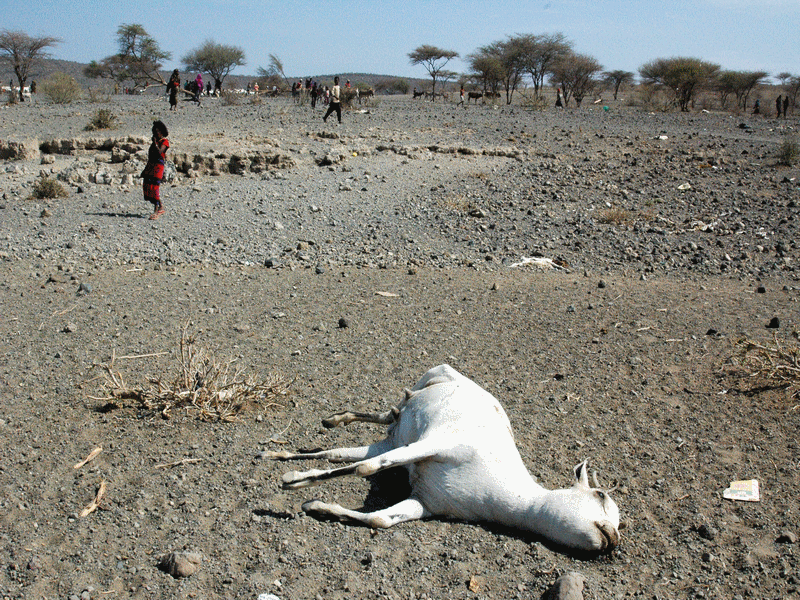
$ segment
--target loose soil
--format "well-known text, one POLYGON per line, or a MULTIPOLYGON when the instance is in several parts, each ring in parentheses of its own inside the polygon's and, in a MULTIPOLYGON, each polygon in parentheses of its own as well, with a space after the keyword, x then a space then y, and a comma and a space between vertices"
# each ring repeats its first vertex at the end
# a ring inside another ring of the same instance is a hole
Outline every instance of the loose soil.
POLYGON ((56 108, 41 101, 0 109, 0 139, 25 144, 26 156, 0 162, 0 434, 0 597, 14 598, 251 598, 268 592, 282 598, 538 598, 562 572, 578 571, 586 577, 585 598, 788 598, 800 591, 797 488, 800 483, 800 408, 784 389, 747 376, 735 361, 739 339, 796 344, 800 290, 797 169, 777 164, 778 148, 799 123, 714 113, 662 114, 614 103, 564 111, 531 111, 522 106, 433 104, 390 96, 344 114, 344 124, 321 123, 321 112, 282 98, 224 106, 212 98, 170 114, 163 97, 140 96, 56 108), (382 431, 366 424, 325 431, 320 418, 345 409, 377 411, 391 404, 429 368, 445 361, 489 390, 507 409, 523 459, 545 487, 569 486, 572 467, 588 457, 602 484, 611 488, 627 525, 618 551, 599 558, 572 557, 524 534, 479 524, 431 520, 379 530, 315 519, 300 512, 301 502, 316 497, 354 507, 379 507, 402 492, 403 472, 366 480, 347 478, 298 492, 282 491, 278 481, 288 465, 259 459, 264 450, 360 445, 381 438, 382 431), (168 419, 131 401, 107 406, 102 365, 112 364, 131 388, 174 377, 184 326, 211 355, 261 375, 279 374, 294 381, 289 393, 267 406, 249 407, 233 422, 206 422, 191 411, 174 411, 168 419), (188 167, 162 188, 167 214, 156 222, 124 169, 137 173, 144 145, 120 163, 107 150, 73 148, 72 154, 39 153, 42 141, 146 138, 156 117, 168 123, 173 153, 219 156, 215 174, 188 167), (67 199, 29 199, 40 170, 54 177, 80 168, 84 181, 66 180, 67 199), (157 568, 163 555, 185 551, 200 554, 199 567, 190 577, 174 578, 157 568), (229 172, 230 156, 268 150, 290 158, 282 164, 229 172), (742 478, 759 480, 762 500, 751 503, 722 499, 723 489, 742 478), (99 133, 81 131, 99 106, 119 115, 119 129, 99 133), (526 257, 552 259, 556 270, 516 264, 526 257), (81 517, 103 481, 106 489, 98 510, 81 517), (103 452, 79 469, 73 467, 99 445, 103 452))

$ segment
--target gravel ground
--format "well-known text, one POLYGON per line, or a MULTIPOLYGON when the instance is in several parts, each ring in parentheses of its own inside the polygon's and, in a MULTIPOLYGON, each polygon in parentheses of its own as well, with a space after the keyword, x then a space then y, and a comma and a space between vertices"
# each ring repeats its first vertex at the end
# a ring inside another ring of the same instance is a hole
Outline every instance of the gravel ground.
POLYGON ((342 125, 321 123, 321 114, 281 99, 225 107, 211 99, 170 114, 162 98, 146 96, 56 108, 40 102, 0 108, 0 142, 22 142, 29 154, 0 162, 0 431, 7 443, 0 447, 0 595, 5 598, 254 598, 263 593, 292 598, 537 598, 563 572, 578 571, 586 577, 585 598, 785 598, 799 595, 797 402, 784 390, 742 377, 733 360, 739 339, 793 343, 798 330, 798 171, 776 165, 777 148, 799 123, 711 113, 653 114, 620 104, 535 113, 518 106, 436 104, 382 97, 362 111, 347 111, 342 125), (620 486, 614 496, 628 525, 620 548, 611 556, 588 561, 561 553, 516 532, 473 524, 432 520, 379 531, 305 517, 298 506, 314 495, 352 507, 381 505, 402 486, 402 474, 330 482, 312 491, 282 492, 278 479, 288 465, 258 460, 262 450, 359 445, 379 438, 382 432, 365 425, 325 432, 320 418, 346 408, 375 411, 393 402, 431 366, 448 362, 498 397, 509 414, 522 455, 533 474, 548 487, 568 486, 572 466, 588 457, 603 484, 620 486), (134 404, 104 411, 101 364, 111 361, 132 388, 174 375, 180 334, 186 323, 200 346, 255 373, 283 375, 295 381, 278 405, 244 412, 236 423, 204 422, 189 411, 167 418, 134 404), (168 214, 154 223, 134 178, 154 118, 166 121, 179 173, 162 191, 168 214), (197 554, 197 572, 177 579, 157 569, 161 556, 182 550, 197 554), (65 178, 69 196, 58 200, 29 199, 39 171, 65 178), (758 478, 763 495, 759 503, 730 502, 721 496, 732 480, 758 478), (116 130, 83 132, 94 110, 105 107, 120 117, 116 130), (559 269, 512 266, 526 257, 550 258, 559 269), (107 486, 99 511, 80 517, 103 481, 107 486), (240 157, 279 156, 276 166, 244 162, 240 157), (83 468, 72 467, 99 445, 104 450, 83 468))

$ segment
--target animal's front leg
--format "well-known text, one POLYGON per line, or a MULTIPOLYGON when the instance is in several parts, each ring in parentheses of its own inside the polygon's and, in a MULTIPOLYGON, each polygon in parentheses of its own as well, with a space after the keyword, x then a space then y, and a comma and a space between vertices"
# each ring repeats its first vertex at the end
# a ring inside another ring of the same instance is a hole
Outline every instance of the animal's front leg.
POLYGON ((385 509, 368 513, 347 509, 337 504, 331 504, 316 500, 308 501, 302 505, 303 512, 332 516, 340 519, 345 518, 361 523, 373 528, 388 528, 396 524, 408 521, 417 520, 431 515, 416 498, 409 498, 385 509))

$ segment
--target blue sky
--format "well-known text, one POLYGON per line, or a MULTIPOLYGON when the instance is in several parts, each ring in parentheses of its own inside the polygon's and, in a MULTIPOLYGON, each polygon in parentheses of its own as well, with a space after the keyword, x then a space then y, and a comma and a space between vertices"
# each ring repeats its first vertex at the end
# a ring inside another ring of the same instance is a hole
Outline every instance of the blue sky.
MULTIPOLYGON (((248 63, 234 72, 241 75, 255 74, 259 66, 268 67, 270 53, 280 57, 289 76, 359 72, 415 77, 428 77, 422 66, 411 67, 407 56, 417 45, 428 44, 455 51, 464 57, 481 46, 517 33, 563 33, 573 42, 576 51, 594 56, 606 70, 622 69, 635 72, 645 62, 660 57, 691 56, 719 64, 724 69, 800 73, 800 0, 516 0, 314 0, 273 1, 183 0, 115 0, 108 2, 65 0, 0 0, 0 28, 24 31, 31 35, 53 35, 63 40, 52 52, 56 58, 86 62, 116 53, 115 30, 122 23, 140 23, 173 57, 164 68, 180 67, 180 58, 207 39, 243 48, 248 63)), ((468 71, 466 62, 460 59, 449 62, 447 68, 459 72, 468 71)))

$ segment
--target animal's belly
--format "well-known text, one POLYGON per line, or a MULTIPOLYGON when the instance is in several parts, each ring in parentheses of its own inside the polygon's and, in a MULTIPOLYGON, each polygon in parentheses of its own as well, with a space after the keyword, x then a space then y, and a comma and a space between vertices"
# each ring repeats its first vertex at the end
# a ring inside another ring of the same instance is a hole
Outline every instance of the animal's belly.
POLYGON ((431 514, 473 521, 486 520, 490 515, 481 508, 486 505, 491 487, 492 474, 472 464, 458 465, 428 460, 409 466, 410 480, 413 495, 420 499, 431 514))

